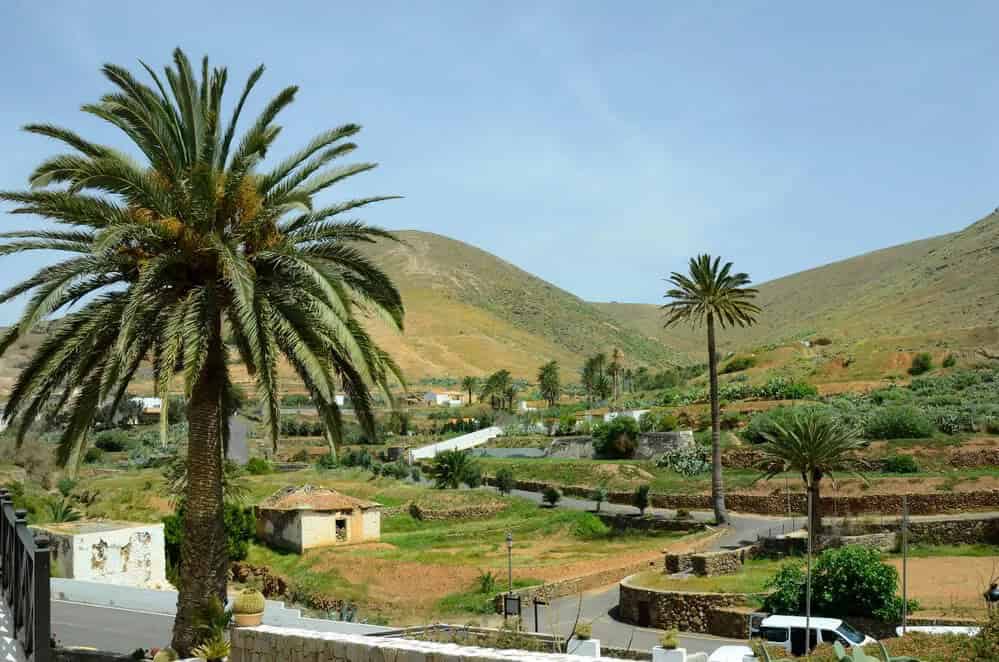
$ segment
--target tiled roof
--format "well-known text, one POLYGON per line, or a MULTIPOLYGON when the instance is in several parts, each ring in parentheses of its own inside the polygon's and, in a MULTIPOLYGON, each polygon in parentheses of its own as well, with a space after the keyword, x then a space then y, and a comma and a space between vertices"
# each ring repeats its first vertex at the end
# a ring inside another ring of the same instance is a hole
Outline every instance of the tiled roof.
POLYGON ((305 510, 328 511, 366 509, 379 506, 377 503, 345 495, 333 489, 304 485, 302 486, 288 486, 276 492, 259 504, 259 509, 280 510, 305 510))

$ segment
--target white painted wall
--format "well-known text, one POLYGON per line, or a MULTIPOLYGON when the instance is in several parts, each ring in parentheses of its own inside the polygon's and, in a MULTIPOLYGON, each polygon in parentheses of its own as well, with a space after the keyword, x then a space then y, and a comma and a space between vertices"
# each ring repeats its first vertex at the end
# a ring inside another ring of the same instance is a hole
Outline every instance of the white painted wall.
POLYGON ((59 574, 68 578, 102 582, 118 585, 143 586, 162 586, 166 584, 164 531, 162 524, 147 524, 121 527, 105 530, 86 531, 86 522, 80 524, 81 530, 74 532, 71 528, 61 531, 54 528, 44 529, 51 541, 53 561, 59 574))
POLYGON ((464 450, 481 445, 498 436, 502 433, 502 428, 493 426, 447 440, 410 450, 411 460, 429 459, 446 450, 464 450))
POLYGON ((381 514, 378 509, 370 509, 363 512, 362 528, 364 540, 378 540, 380 537, 380 526, 381 514))

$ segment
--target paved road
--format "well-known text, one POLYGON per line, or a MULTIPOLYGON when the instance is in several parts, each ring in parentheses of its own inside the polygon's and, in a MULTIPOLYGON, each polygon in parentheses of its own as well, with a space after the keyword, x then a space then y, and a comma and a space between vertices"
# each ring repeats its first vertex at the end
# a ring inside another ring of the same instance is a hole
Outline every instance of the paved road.
POLYGON ((138 648, 162 647, 169 644, 173 625, 173 617, 166 614, 108 608, 78 603, 52 600, 51 620, 53 637, 62 645, 88 647, 114 652, 129 653, 138 648))
MULTIPOLYGON (((592 623, 594 638, 598 638, 604 646, 637 650, 648 650, 657 644, 662 631, 654 628, 642 628, 617 620, 615 614, 619 599, 619 589, 617 583, 581 594, 553 600, 549 606, 539 607, 538 619, 541 631, 565 636, 571 633, 576 620, 592 623)), ((771 532, 791 531, 803 523, 803 518, 791 519, 729 513, 733 524, 725 529, 725 533, 712 544, 711 549, 719 550, 741 546, 771 532)), ((720 646, 740 642, 701 634, 685 633, 680 636, 681 645, 691 652, 711 652, 720 646)), ((596 506, 595 502, 576 498, 563 497, 557 507, 578 510, 593 510, 596 506)), ((604 503, 600 510, 610 513, 635 514, 637 509, 630 506, 604 503)), ((526 629, 535 630, 533 608, 525 602, 524 609, 524 624, 526 629)), ((513 495, 541 503, 541 494, 515 490, 513 495)), ((713 519, 713 512, 693 512, 694 519, 707 522, 713 519)), ((649 507, 648 513, 673 516, 676 512, 649 507)))

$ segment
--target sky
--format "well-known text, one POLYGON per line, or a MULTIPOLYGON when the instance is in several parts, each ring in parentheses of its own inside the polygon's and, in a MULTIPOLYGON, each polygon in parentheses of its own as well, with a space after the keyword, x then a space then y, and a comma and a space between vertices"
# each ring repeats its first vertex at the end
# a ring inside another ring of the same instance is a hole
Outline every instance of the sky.
MULTIPOLYGON (((43 159, 62 151, 57 143, 18 130, 29 121, 62 124, 96 140, 124 147, 122 136, 78 108, 112 89, 98 69, 107 61, 141 71, 139 59, 162 70, 175 47, 229 69, 229 96, 237 95, 248 73, 261 62, 268 68, 248 110, 254 111, 287 84, 301 86, 296 103, 279 118, 284 127, 274 158, 292 151, 323 130, 351 121, 364 125, 355 158, 381 165, 333 191, 320 203, 375 193, 406 196, 365 210, 363 220, 389 228, 427 230, 475 244, 587 300, 659 302, 664 278, 698 252, 722 255, 759 282, 879 248, 961 229, 999 205, 999 41, 995 37, 999 3, 841 2, 379 2, 375 3, 219 1, 153 3, 7 0, 0 6, 0 190, 24 188, 29 171, 43 159)), ((28 275, 54 256, 2 257, 0 287, 28 275)), ((0 305, 0 325, 15 320, 21 303, 0 305)), ((4 214, 4 229, 22 229, 33 221, 4 214)))

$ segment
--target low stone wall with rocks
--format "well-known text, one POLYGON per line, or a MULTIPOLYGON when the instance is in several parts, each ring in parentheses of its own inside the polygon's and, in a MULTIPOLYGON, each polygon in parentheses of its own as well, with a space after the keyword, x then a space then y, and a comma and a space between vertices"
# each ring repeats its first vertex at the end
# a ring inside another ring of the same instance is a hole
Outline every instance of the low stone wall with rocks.
POLYGON ((999 447, 992 448, 980 448, 964 450, 958 450, 952 451, 949 460, 949 464, 956 468, 968 468, 989 467, 999 465, 999 447))
MULTIPOLYGON (((533 599, 537 598, 548 600, 568 596, 576 595, 589 590, 609 585, 621 580, 622 576, 629 576, 637 573, 654 569, 656 565, 654 561, 644 561, 627 566, 614 568, 583 576, 539 585, 526 587, 515 591, 521 598, 523 608, 527 608, 533 599)), ((494 606, 497 613, 503 613, 503 594, 498 594, 494 599, 494 606)))
POLYGON ((670 591, 661 591, 635 586, 630 583, 631 577, 627 577, 620 584, 620 595, 618 613, 620 619, 642 627, 652 627, 662 629, 674 628, 686 632, 710 633, 710 613, 717 608, 732 607, 743 603, 746 596, 735 594, 705 593, 670 591))
POLYGON ((424 507, 414 502, 409 505, 409 513, 415 519, 423 521, 453 520, 476 519, 492 517, 507 508, 508 504, 501 502, 491 502, 435 509, 424 507))
POLYGON ((454 660, 475 660, 479 662, 508 662, 522 660, 526 662, 557 662, 605 660, 614 658, 585 658, 577 656, 523 651, 501 650, 422 640, 342 634, 269 626, 259 626, 251 628, 237 628, 232 631, 230 662, 326 662, 330 660, 345 662, 360 662, 396 660, 408 662, 438 662, 454 660))
POLYGON ((750 632, 750 616, 758 611, 751 607, 737 607, 714 608, 708 613, 708 629, 709 633, 716 636, 737 639, 748 639, 750 632))
POLYGON ((594 455, 593 437, 589 436, 571 436, 569 437, 559 437, 554 439, 549 446, 547 450, 547 456, 552 458, 567 459, 592 459, 594 455))
POLYGON ((666 518, 649 516, 641 517, 618 514, 597 513, 598 517, 607 525, 616 531, 668 532, 698 532, 706 529, 706 524, 690 519, 684 519, 666 518))
POLYGON ((666 553, 664 559, 664 570, 666 574, 672 574, 689 571, 696 575, 703 576, 714 576, 738 573, 746 561, 756 557, 760 554, 760 550, 755 544, 736 549, 706 552, 696 552, 679 554, 673 553, 666 553))
MULTIPOLYGON (((909 542, 933 545, 946 544, 999 544, 999 517, 985 516, 934 520, 909 520, 909 542)), ((825 526, 824 534, 843 536, 848 539, 863 538, 875 536, 890 537, 893 543, 897 543, 896 537, 901 528, 900 519, 887 522, 875 522, 849 521, 839 525, 825 526)))
POLYGON ((648 433, 640 433, 635 453, 635 459, 651 460, 657 458, 666 453, 694 445, 693 431, 688 430, 680 431, 648 433))

